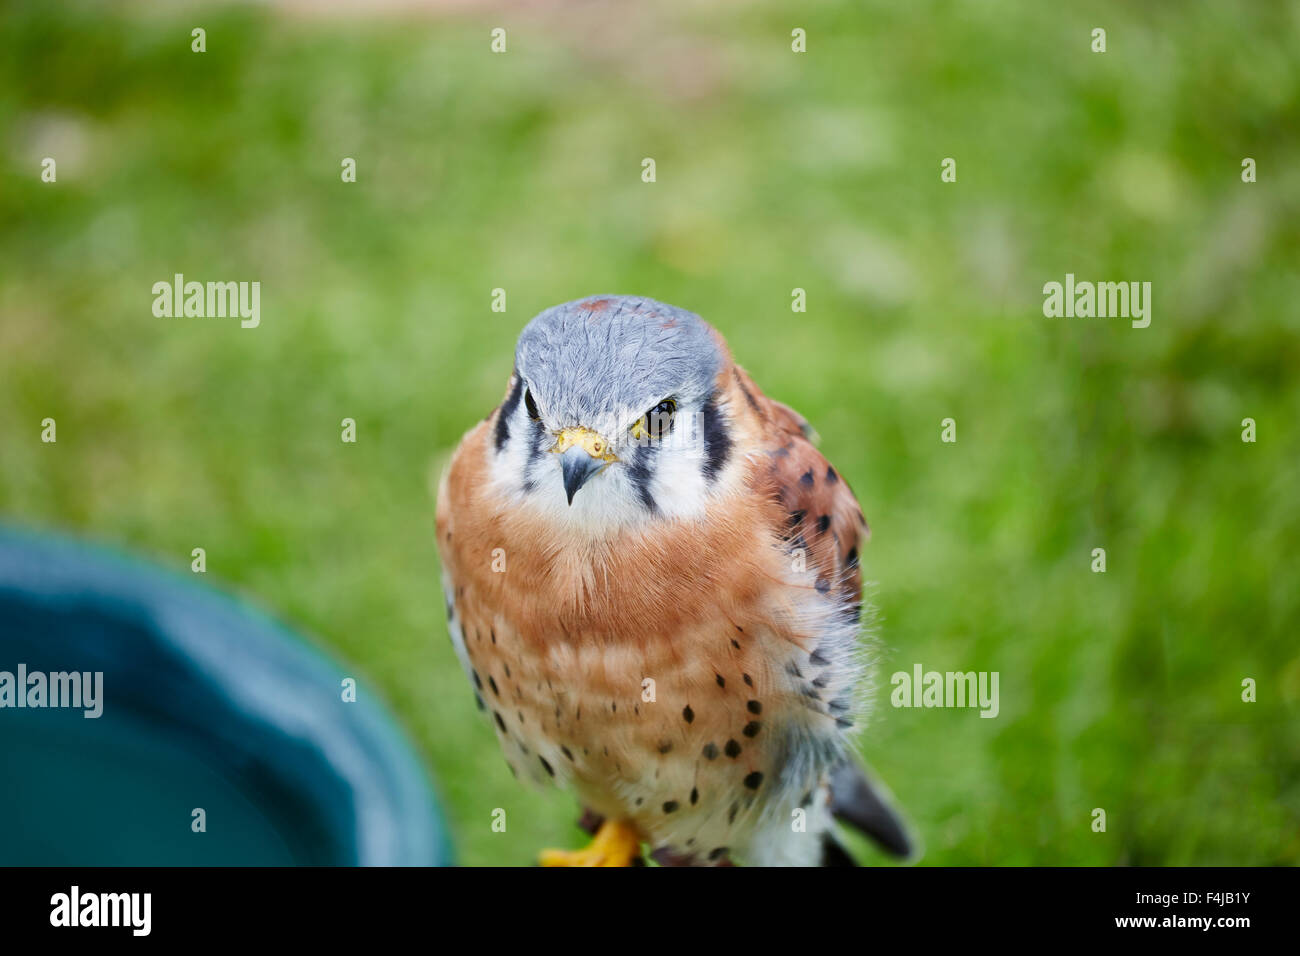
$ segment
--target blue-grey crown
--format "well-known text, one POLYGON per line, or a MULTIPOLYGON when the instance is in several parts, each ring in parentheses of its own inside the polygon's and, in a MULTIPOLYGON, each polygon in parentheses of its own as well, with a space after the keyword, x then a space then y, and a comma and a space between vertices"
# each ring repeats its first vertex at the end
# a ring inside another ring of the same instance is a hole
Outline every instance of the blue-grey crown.
POLYGON ((688 403, 711 394, 723 357, 709 326, 696 314, 645 297, 592 296, 555 306, 540 313, 521 331, 516 350, 516 367, 534 392, 534 397, 548 419, 557 426, 586 425, 641 413, 668 396, 688 403))

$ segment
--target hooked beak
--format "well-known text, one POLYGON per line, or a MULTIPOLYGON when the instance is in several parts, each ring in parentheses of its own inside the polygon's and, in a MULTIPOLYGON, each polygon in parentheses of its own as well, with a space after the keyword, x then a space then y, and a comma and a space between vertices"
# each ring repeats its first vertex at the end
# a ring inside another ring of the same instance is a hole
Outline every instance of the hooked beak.
POLYGON ((593 476, 618 458, 609 450, 609 445, 594 432, 585 428, 569 428, 560 432, 555 447, 551 450, 559 454, 564 488, 570 506, 577 491, 593 476))
POLYGON ((575 446, 562 453, 560 458, 564 488, 570 506, 576 493, 590 478, 604 467, 605 462, 591 456, 583 449, 575 446))

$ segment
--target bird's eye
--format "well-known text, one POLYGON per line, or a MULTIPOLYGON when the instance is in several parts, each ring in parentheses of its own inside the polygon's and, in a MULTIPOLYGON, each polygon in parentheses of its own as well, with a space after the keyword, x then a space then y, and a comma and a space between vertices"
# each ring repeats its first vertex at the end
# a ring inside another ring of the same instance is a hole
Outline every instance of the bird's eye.
POLYGON ((631 431, 634 438, 648 438, 652 440, 659 439, 666 435, 671 428, 677 405, 674 399, 668 398, 660 402, 633 425, 631 431))
POLYGON ((527 412, 532 420, 536 421, 540 421, 540 414, 530 390, 525 389, 524 399, 527 412))

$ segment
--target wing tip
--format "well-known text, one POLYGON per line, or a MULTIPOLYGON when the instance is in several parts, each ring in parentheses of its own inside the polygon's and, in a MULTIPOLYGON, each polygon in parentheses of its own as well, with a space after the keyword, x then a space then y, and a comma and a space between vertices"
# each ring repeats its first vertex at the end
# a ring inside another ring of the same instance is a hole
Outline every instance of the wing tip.
POLYGON ((904 863, 915 863, 923 854, 921 843, 897 806, 887 787, 871 775, 864 766, 850 758, 842 762, 831 775, 831 812, 836 819, 855 828, 868 837, 885 852, 904 863))

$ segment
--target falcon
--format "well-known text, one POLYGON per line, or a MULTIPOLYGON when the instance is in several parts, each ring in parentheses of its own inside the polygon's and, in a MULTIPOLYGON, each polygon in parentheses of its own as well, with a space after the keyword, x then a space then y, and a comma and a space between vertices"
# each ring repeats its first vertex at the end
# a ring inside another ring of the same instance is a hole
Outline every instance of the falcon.
POLYGON ((613 866, 643 863, 643 851, 663 865, 852 865, 836 836, 836 818, 858 827, 895 855, 910 855, 912 840, 884 790, 854 758, 854 735, 865 714, 860 553, 870 531, 848 483, 813 446, 810 426, 792 409, 767 397, 733 359, 721 334, 692 312, 640 297, 598 296, 548 308, 521 332, 504 401, 464 436, 439 484, 437 532, 451 642, 515 775, 572 788, 594 841, 581 851, 544 850, 542 865, 613 866))

